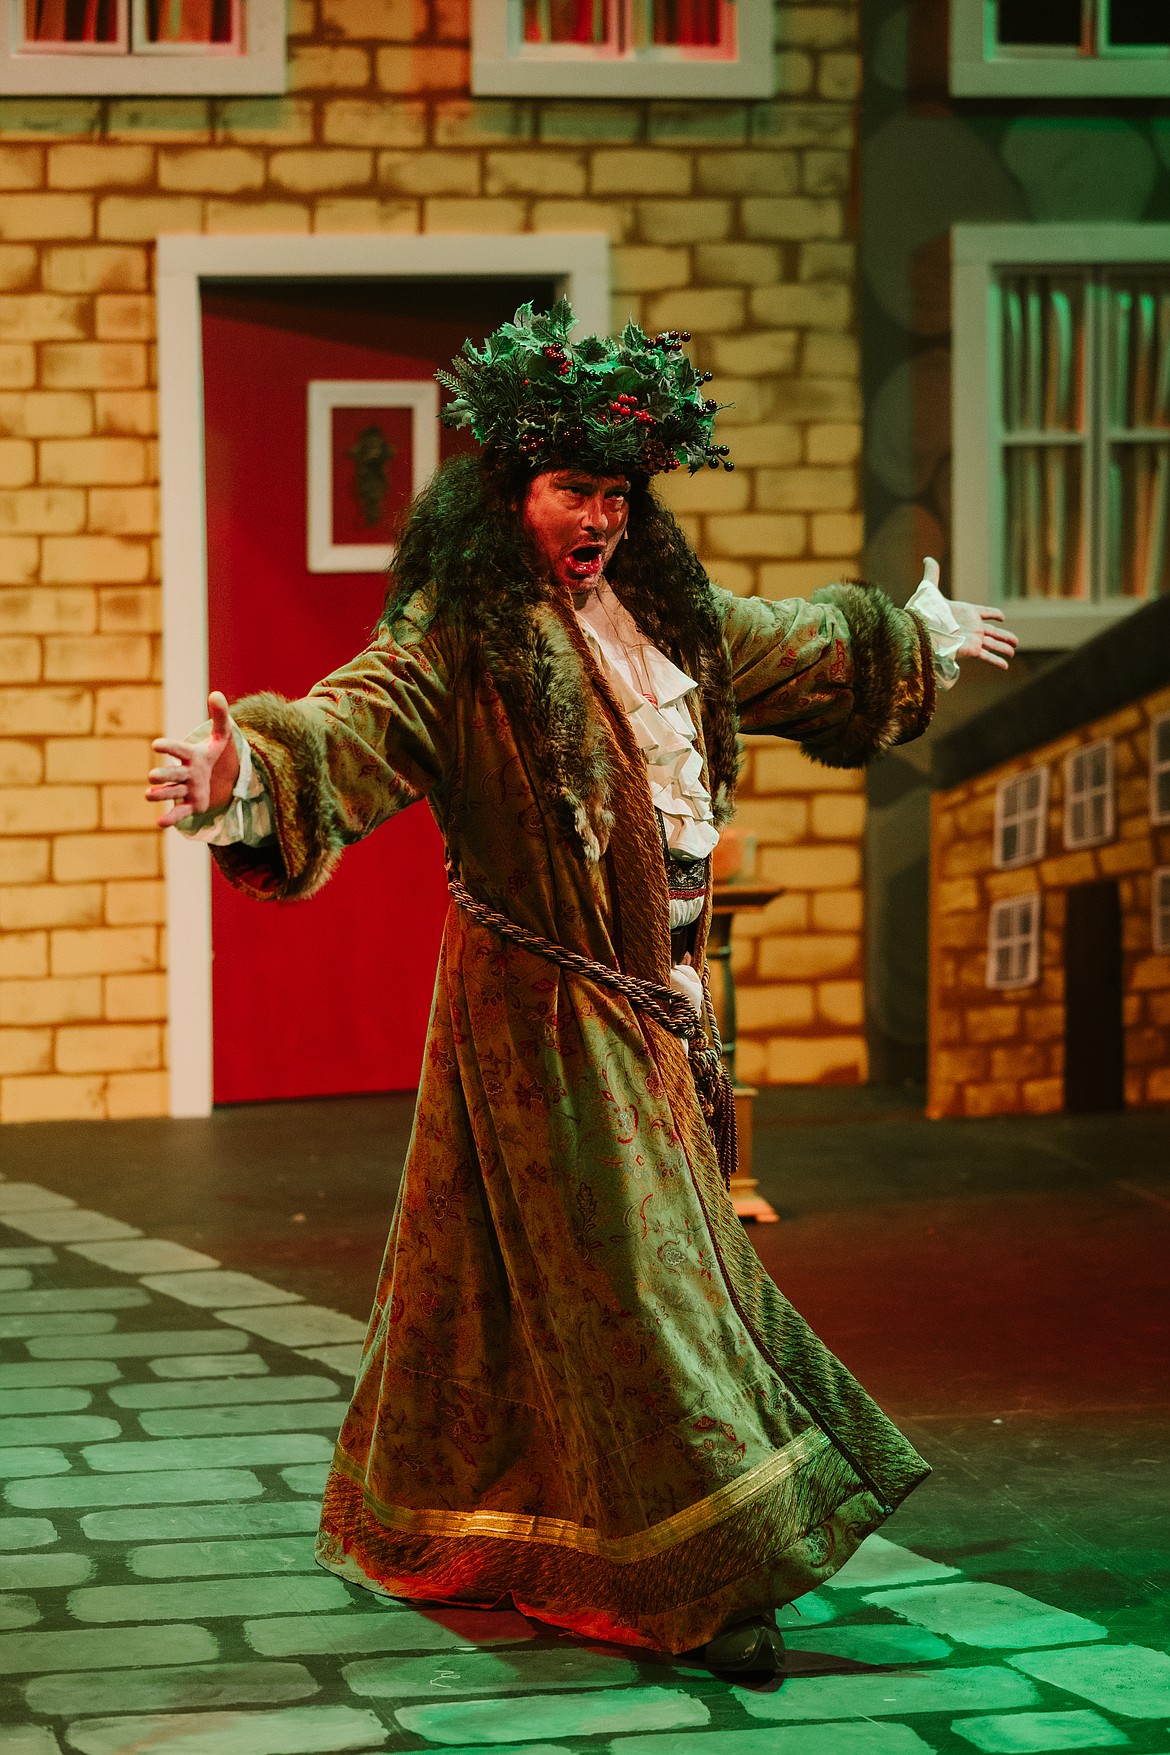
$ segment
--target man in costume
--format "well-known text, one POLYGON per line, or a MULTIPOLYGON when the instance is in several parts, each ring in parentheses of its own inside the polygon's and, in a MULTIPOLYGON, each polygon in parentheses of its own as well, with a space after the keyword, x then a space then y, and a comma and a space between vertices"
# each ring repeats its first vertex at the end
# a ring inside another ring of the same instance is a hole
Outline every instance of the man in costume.
POLYGON ((715 410, 676 333, 569 340, 573 314, 564 301, 543 316, 528 309, 453 363, 447 421, 471 427, 483 450, 443 466, 412 508, 393 562, 385 612, 367 649, 300 699, 211 697, 211 723, 185 742, 162 741, 148 796, 169 803, 161 820, 209 841, 226 878, 259 899, 308 897, 326 881, 345 847, 424 798, 444 835, 453 879, 413 1132, 361 1367, 325 1494, 317 1556, 342 1577, 392 1596, 491 1605, 511 1597, 522 1612, 578 1633, 676 1653, 701 1647, 714 1669, 767 1671, 779 1661, 774 1610, 828 1578, 927 1472, 926 1465, 769 1281, 733 1212, 709 1122, 726 1151, 702 973, 710 912, 710 854, 735 805, 738 730, 785 735, 823 764, 856 766, 922 731, 961 653, 1005 665, 1015 643, 990 610, 946 603, 929 577, 905 611, 861 584, 831 584, 806 601, 739 599, 713 585, 648 480, 681 465, 731 467, 712 435, 715 410))

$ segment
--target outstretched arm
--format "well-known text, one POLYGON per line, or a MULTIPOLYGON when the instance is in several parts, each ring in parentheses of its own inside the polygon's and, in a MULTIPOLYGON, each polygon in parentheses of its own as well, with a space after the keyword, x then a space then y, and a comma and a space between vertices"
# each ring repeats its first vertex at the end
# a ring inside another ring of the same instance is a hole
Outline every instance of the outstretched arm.
POLYGON ((157 822, 160 829, 175 825, 195 815, 222 810, 230 800, 241 770, 235 746, 226 696, 214 690, 207 696, 212 735, 204 742, 158 739, 151 744, 155 753, 171 758, 168 763, 149 770, 146 798, 153 801, 172 801, 157 822))

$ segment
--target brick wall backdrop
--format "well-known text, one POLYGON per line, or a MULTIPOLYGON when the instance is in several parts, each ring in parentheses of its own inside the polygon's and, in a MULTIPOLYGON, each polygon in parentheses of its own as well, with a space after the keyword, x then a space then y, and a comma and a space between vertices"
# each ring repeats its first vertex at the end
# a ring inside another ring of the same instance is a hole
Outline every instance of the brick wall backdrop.
MULTIPOLYGON (((738 470, 671 482, 669 495, 717 580, 737 592, 784 596, 856 571, 861 538, 857 483, 861 403, 853 302, 857 3, 777 6, 779 93, 774 102, 692 104, 469 101, 467 0, 290 0, 290 94, 282 100, 0 100, 0 1121, 164 1113, 166 1028, 160 840, 141 794, 150 738, 161 733, 153 245, 159 232, 355 232, 605 230, 614 242, 614 321, 690 329, 696 362, 712 370, 738 470)), ((864 798, 857 777, 813 768, 790 746, 750 739, 742 817, 759 838, 761 874, 789 888, 764 914, 737 927, 742 1076, 773 1082, 863 1077, 860 837, 864 798)))
POLYGON ((1170 710, 1170 690, 1164 690, 935 797, 932 821, 932 918, 930 1079, 928 1113, 934 1117, 1057 1112, 1064 1107, 1064 932, 1067 888, 1103 879, 1118 879, 1122 913, 1126 1105, 1141 1108, 1170 1102, 1170 956, 1153 950, 1151 871, 1170 862, 1170 829, 1150 823, 1150 728, 1154 719, 1170 710), (1117 828, 1113 841, 1095 848, 1067 850, 1064 845, 1064 759, 1076 748, 1105 737, 1115 740, 1117 828), (995 794, 1000 781, 1042 764, 1050 770, 1046 858, 1032 865, 998 872, 994 866, 995 794), (986 980, 987 933, 991 903, 1040 890, 1043 896, 1040 981, 1033 988, 989 990, 986 980))

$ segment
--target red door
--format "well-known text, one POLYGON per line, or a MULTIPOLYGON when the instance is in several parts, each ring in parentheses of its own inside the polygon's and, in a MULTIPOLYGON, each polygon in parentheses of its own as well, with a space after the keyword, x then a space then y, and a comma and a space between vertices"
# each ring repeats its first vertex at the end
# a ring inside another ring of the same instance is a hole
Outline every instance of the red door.
MULTIPOLYGON (((381 573, 309 573, 306 563, 307 387, 310 380, 429 379, 470 334, 479 340, 527 299, 546 304, 554 294, 548 282, 241 282, 204 291, 203 316, 206 430, 210 679, 232 699, 261 688, 296 697, 364 646, 380 611, 386 583, 381 573)), ((311 902, 255 904, 215 875, 212 892, 214 1100, 221 1103, 414 1088, 418 1081, 446 896, 440 836, 425 804, 410 808, 346 854, 332 880, 311 902)), ((443 432, 440 449, 446 456, 464 437, 443 432)), ((396 489, 393 458, 387 465, 392 500, 396 489)))

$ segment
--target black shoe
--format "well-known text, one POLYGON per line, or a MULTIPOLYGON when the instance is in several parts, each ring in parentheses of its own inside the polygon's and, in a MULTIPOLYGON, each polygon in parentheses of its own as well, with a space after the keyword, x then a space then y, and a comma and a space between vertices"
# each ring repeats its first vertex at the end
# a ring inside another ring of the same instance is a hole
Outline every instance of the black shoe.
POLYGON ((772 1617, 760 1615, 745 1620, 726 1629, 700 1649, 701 1660, 708 1669, 719 1674, 771 1679, 782 1673, 784 1662, 784 1643, 772 1617))

